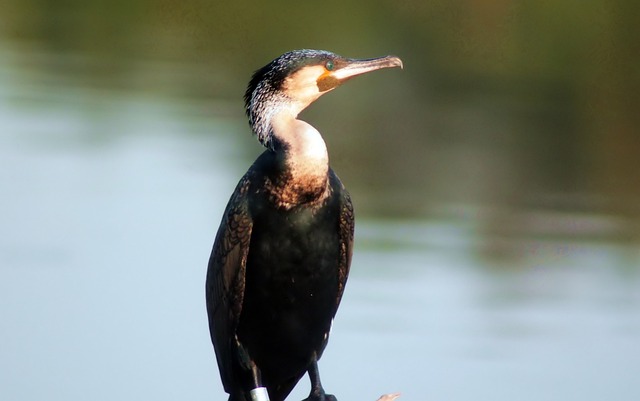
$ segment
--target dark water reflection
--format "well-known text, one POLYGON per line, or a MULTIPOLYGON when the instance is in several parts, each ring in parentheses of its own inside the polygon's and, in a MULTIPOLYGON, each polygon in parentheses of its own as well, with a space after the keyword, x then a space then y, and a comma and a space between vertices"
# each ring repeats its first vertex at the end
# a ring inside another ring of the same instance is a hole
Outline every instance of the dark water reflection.
MULTIPOLYGON (((337 33, 321 41, 310 32, 298 42, 280 31, 266 46, 242 45, 239 36, 211 42, 208 29, 219 35, 237 28, 242 38, 265 37, 266 26, 249 26, 261 12, 239 4, 214 10, 236 22, 214 25, 213 6, 188 4, 147 14, 144 5, 114 7, 102 18, 86 19, 96 9, 89 3, 73 9, 44 7, 52 17, 39 20, 18 4, 10 6, 12 19, 0 29, 0 314, 0 387, 3 400, 53 399, 210 399, 222 396, 204 317, 203 278, 211 242, 229 193, 260 148, 248 134, 240 97, 250 71, 286 48, 321 47, 360 57, 395 51, 405 60, 406 70, 362 78, 322 99, 303 115, 325 134, 334 165, 355 198, 359 219, 352 277, 322 367, 325 385, 343 400, 374 399, 383 392, 402 391, 405 399, 636 400, 640 394, 636 377, 640 367, 640 177, 637 115, 628 107, 637 88, 637 73, 626 67, 635 60, 622 33, 630 27, 621 11, 598 14, 600 4, 580 11, 604 24, 619 22, 615 29, 588 28, 606 31, 612 41, 593 45, 621 62, 575 63, 586 55, 579 24, 558 37, 561 23, 552 19, 527 54, 516 46, 535 30, 513 10, 511 36, 491 31, 491 18, 503 18, 498 5, 474 19, 454 6, 372 4, 367 15, 341 16, 369 37, 345 44, 337 33), (396 23, 383 41, 372 27, 383 13, 396 23), (465 45, 446 33, 456 21, 458 40, 469 32, 479 42, 465 45), (498 48, 507 51, 501 65, 491 57, 498 48), (212 12, 194 18, 199 5, 212 12), (30 22, 31 29, 19 30, 17 22, 30 22), (628 88, 618 82, 621 74, 628 78, 628 88)), ((308 24, 304 6, 298 4, 299 20, 288 24, 308 24)), ((291 398, 305 398, 305 384, 291 398)))

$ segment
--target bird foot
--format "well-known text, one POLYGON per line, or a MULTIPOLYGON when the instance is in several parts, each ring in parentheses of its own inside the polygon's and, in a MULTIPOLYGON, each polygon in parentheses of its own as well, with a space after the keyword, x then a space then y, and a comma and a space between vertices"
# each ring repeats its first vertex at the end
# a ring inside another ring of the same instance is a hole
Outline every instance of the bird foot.
POLYGON ((313 392, 309 395, 310 396, 302 401, 337 401, 337 399, 334 395, 330 394, 326 394, 323 390, 322 392, 313 392))

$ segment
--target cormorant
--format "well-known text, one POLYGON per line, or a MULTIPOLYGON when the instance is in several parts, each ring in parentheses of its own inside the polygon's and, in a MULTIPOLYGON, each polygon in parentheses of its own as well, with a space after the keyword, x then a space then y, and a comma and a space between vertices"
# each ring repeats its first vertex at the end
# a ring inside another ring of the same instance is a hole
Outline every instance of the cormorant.
POLYGON ((354 228, 354 214, 351 199, 340 180, 329 166, 327 150, 320 133, 308 123, 297 119, 298 114, 322 95, 334 89, 352 77, 383 68, 402 67, 401 59, 393 56, 362 60, 348 59, 326 51, 298 50, 285 53, 254 73, 244 96, 246 111, 252 131, 266 148, 239 182, 227 205, 210 256, 206 281, 206 300, 210 331, 223 384, 230 401, 283 401, 303 375, 308 371, 311 382, 311 392, 308 401, 334 401, 335 397, 324 392, 320 381, 317 363, 327 343, 332 321, 341 299, 351 263, 354 228))

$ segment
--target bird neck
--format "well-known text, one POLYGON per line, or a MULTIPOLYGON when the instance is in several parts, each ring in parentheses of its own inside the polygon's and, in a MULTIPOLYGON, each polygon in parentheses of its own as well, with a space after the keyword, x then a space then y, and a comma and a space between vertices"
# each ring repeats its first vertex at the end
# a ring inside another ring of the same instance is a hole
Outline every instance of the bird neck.
POLYGON ((271 125, 273 140, 277 143, 278 147, 277 151, 282 152, 281 156, 286 163, 287 168, 294 174, 299 173, 302 175, 319 175, 326 176, 329 164, 327 148, 325 143, 320 133, 312 126, 304 121, 298 119, 290 113, 284 111, 275 115, 271 121, 271 125))
POLYGON ((283 201, 289 199, 291 204, 315 200, 323 197, 327 189, 329 165, 327 148, 321 135, 313 126, 297 118, 293 113, 284 110, 279 113, 274 114, 271 120, 271 131, 274 148, 277 157, 280 161, 282 179, 278 190, 283 201))

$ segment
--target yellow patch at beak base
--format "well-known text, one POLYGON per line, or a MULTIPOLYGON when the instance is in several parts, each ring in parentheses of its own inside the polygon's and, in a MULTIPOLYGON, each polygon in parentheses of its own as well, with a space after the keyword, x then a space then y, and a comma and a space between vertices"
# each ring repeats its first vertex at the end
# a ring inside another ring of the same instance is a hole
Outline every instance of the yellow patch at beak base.
POLYGON ((335 87, 339 86, 341 82, 329 71, 327 71, 317 79, 316 83, 320 92, 325 92, 335 88, 335 87))

